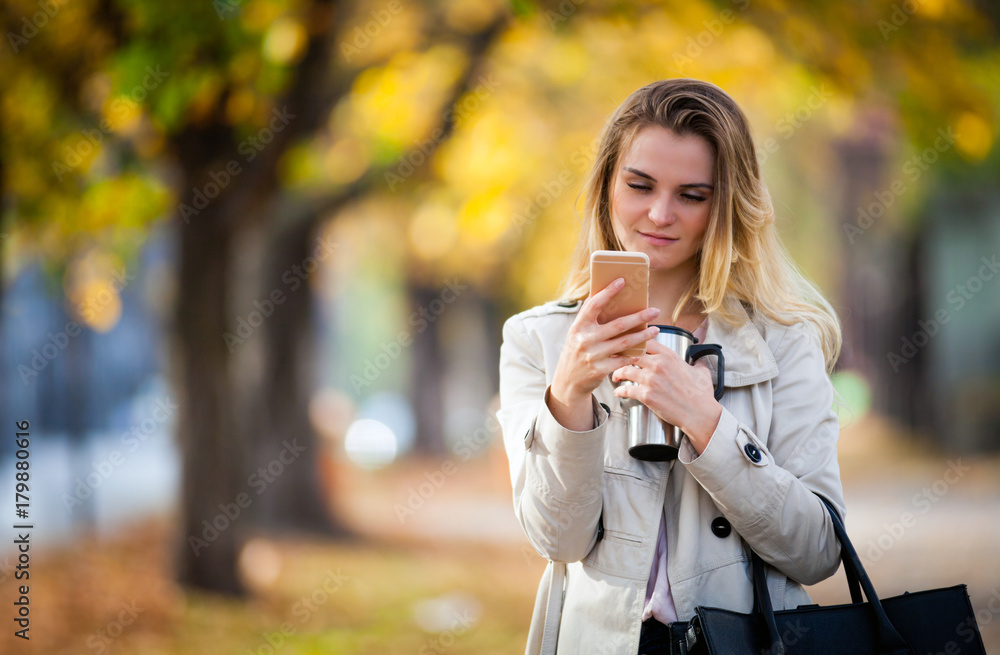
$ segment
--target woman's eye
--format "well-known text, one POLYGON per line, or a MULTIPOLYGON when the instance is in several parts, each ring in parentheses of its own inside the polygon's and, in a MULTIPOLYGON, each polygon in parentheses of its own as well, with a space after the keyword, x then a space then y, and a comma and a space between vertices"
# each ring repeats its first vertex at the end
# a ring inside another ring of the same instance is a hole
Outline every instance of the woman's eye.
POLYGON ((630 188, 642 191, 648 191, 650 188, 646 186, 632 184, 630 183, 627 184, 630 188))
POLYGON ((682 194, 682 197, 688 201, 693 203, 697 203, 705 201, 707 199, 704 197, 687 194, 682 194))

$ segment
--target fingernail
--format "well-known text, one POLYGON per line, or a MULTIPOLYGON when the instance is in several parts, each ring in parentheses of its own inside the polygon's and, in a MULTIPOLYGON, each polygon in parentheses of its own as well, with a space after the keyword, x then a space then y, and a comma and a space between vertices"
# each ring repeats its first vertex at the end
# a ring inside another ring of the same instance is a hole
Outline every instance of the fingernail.
POLYGON ((616 279, 615 283, 616 287, 621 287, 623 286, 625 282, 624 278, 621 278, 621 277, 616 279))

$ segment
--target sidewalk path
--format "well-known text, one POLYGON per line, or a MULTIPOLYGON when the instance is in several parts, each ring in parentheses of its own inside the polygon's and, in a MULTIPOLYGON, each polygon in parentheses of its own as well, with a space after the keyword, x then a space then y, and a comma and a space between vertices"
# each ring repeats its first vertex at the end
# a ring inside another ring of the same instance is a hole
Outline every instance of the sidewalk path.
MULTIPOLYGON (((942 455, 905 441, 880 421, 869 419, 841 432, 840 459, 847 512, 846 527, 881 597, 888 597, 907 592, 966 583, 988 651, 1000 652, 1000 457, 942 455)), ((339 465, 338 506, 356 529, 376 537, 430 541, 463 541, 473 543, 508 544, 533 556, 513 512, 506 457, 498 444, 486 456, 464 462, 457 458, 424 461, 408 460, 371 474, 339 465)), ((831 578, 807 589, 816 603, 835 604, 850 601, 843 570, 831 578)))

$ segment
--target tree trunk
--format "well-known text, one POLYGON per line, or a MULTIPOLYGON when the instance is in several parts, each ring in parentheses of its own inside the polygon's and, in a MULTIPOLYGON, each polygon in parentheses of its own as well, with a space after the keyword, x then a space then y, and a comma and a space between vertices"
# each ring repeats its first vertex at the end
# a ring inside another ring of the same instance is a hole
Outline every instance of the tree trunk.
POLYGON ((893 182, 888 155, 896 138, 877 109, 861 117, 854 140, 840 143, 838 150, 844 182, 842 193, 841 227, 845 237, 842 302, 848 308, 843 316, 844 336, 842 367, 861 370, 871 385, 874 408, 912 431, 929 428, 931 418, 925 353, 901 362, 899 358, 903 338, 912 334, 923 315, 921 268, 919 239, 913 239, 890 226, 892 206, 882 200, 893 182))
POLYGON ((502 327, 507 317, 501 315, 501 309, 495 297, 490 296, 481 296, 482 309, 484 316, 484 321, 487 331, 486 338, 489 345, 489 352, 495 354, 489 358, 490 365, 484 374, 489 374, 490 388, 494 394, 499 393, 499 351, 502 344, 502 327))
POLYGON ((333 513, 322 492, 318 477, 322 446, 312 428, 308 415, 309 403, 316 386, 317 330, 313 286, 321 272, 321 267, 329 264, 335 255, 332 244, 325 244, 316 239, 313 221, 301 221, 268 238, 269 250, 260 295, 261 299, 280 298, 263 329, 263 372, 260 380, 258 409, 261 418, 255 444, 256 466, 266 466, 289 442, 304 449, 289 466, 290 474, 277 476, 260 499, 254 513, 255 524, 268 530, 292 529, 330 536, 346 535, 347 531, 333 513))
MULTIPOLYGON (((945 439, 940 439, 942 433, 936 430, 938 425, 935 413, 934 394, 931 393, 928 362, 931 353, 921 349, 916 355, 890 376, 885 384, 895 391, 888 398, 887 409, 891 415, 897 418, 916 435, 926 439, 936 436, 941 440, 935 446, 946 446, 945 439)), ((925 254, 921 232, 926 229, 922 227, 911 237, 907 236, 899 292, 902 296, 900 310, 890 328, 887 350, 898 354, 901 350, 903 336, 912 338, 921 320, 927 318, 926 303, 926 284, 923 274, 925 254)))
MULTIPOLYGON (((330 108, 349 91, 360 69, 330 80, 334 32, 343 5, 319 0, 310 17, 314 35, 298 68, 297 79, 279 105, 296 117, 228 188, 181 228, 180 268, 176 317, 178 399, 180 404, 179 438, 183 448, 182 548, 179 559, 179 581, 189 586, 236 594, 243 591, 235 569, 242 538, 255 519, 240 518, 251 513, 264 526, 292 525, 335 534, 340 530, 318 501, 315 465, 319 450, 308 421, 307 406, 313 386, 314 345, 311 302, 307 284, 293 292, 281 276, 293 265, 305 260, 314 245, 309 237, 315 218, 281 238, 278 250, 287 253, 268 268, 267 298, 273 288, 287 293, 282 304, 232 357, 223 337, 240 314, 233 290, 249 283, 234 272, 233 263, 242 263, 241 237, 262 224, 263 208, 281 192, 276 167, 287 146, 325 126, 330 108), (286 474, 272 476, 259 496, 250 488, 249 478, 273 461, 296 437, 305 449, 286 474), (240 495, 246 493, 250 503, 239 508, 240 495), (240 517, 230 520, 228 515, 240 508, 240 517), (249 369, 260 377, 243 375, 249 369)), ((213 115, 215 122, 190 128, 171 139, 185 176, 183 190, 206 184, 209 173, 240 154, 220 103, 213 115)), ((427 355, 427 370, 434 380, 430 401, 417 403, 436 424, 423 432, 434 450, 441 451, 441 377, 436 328, 432 325, 417 341, 433 344, 427 355)), ((496 20, 470 39, 471 73, 481 61, 490 43, 501 34, 506 21, 502 11, 496 20)), ((327 215, 372 187, 374 175, 314 206, 314 215, 327 215)), ((467 75, 456 88, 456 96, 470 84, 467 75)), ((267 215, 269 225, 281 223, 275 215, 267 215)), ((445 135, 454 123, 449 112, 445 135)))
POLYGON ((441 302, 439 289, 410 285, 409 290, 411 312, 416 312, 419 317, 415 326, 413 343, 410 350, 412 354, 410 386, 411 403, 415 413, 416 433, 414 444, 414 453, 422 455, 441 455, 445 452, 444 435, 444 358, 442 353, 435 301, 441 302))
POLYGON ((242 527, 238 517, 230 518, 240 504, 239 493, 245 493, 247 444, 237 428, 235 390, 230 379, 230 355, 222 334, 228 331, 226 316, 230 295, 230 276, 236 232, 224 219, 229 209, 221 197, 188 223, 180 222, 180 268, 174 332, 177 338, 177 394, 180 407, 178 434, 183 453, 182 544, 178 565, 178 576, 181 584, 239 596, 244 591, 236 570, 242 527))

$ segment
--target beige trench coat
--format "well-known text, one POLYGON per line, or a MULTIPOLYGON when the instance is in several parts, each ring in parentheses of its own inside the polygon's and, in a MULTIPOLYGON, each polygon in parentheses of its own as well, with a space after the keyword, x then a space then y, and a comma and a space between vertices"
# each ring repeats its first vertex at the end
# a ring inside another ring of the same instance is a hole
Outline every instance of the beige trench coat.
MULTIPOLYGON (((526 649, 526 654, 637 654, 646 589, 656 545, 661 512, 666 508, 669 583, 679 620, 691 619, 698 604, 749 613, 753 607, 749 544, 768 564, 767 582, 775 610, 812 603, 802 586, 816 583, 836 573, 841 552, 827 511, 816 493, 825 497, 845 516, 837 453, 839 423, 832 406, 833 393, 818 337, 802 323, 789 327, 749 317, 735 330, 709 316, 704 343, 721 344, 725 362, 722 418, 700 457, 685 439, 674 462, 643 462, 628 456, 625 416, 608 378, 594 391, 593 408, 596 428, 582 433, 566 429, 554 419, 545 400, 567 333, 582 303, 565 307, 553 301, 510 317, 504 325, 500 361, 500 408, 497 415, 509 460, 515 513, 531 544, 549 562, 539 586, 526 649)), ((716 357, 705 360, 717 380, 716 357)))

